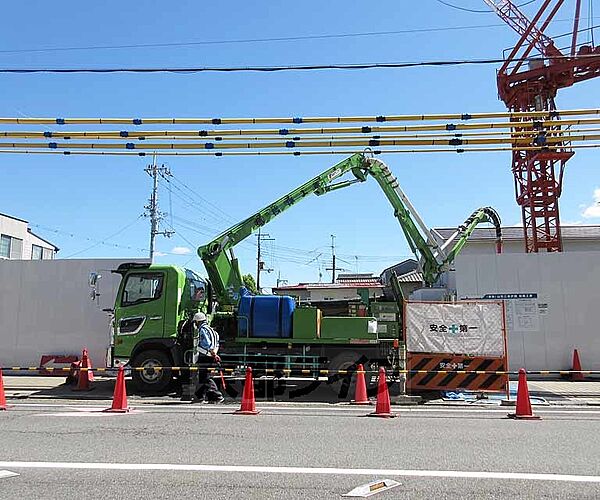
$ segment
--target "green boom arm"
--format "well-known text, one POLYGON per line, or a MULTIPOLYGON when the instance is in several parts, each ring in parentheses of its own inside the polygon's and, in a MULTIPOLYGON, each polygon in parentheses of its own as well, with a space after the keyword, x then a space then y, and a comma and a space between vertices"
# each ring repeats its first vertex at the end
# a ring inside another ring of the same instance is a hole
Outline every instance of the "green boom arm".
POLYGON ((352 170, 358 169, 366 164, 366 158, 360 154, 355 154, 340 162, 244 220, 236 224, 219 235, 212 241, 198 249, 198 254, 202 260, 208 273, 216 298, 220 305, 232 305, 237 302, 239 289, 243 286, 242 277, 238 262, 233 252, 233 247, 252 234, 252 232, 265 225, 278 215, 308 196, 314 194, 320 195, 333 190, 345 187, 363 180, 358 178, 337 183, 332 182, 352 170))
POLYGON ((444 245, 440 246, 404 193, 395 177, 383 162, 360 154, 354 154, 242 221, 220 234, 212 241, 198 249, 198 254, 204 263, 214 290, 217 300, 221 306, 237 304, 238 292, 243 285, 239 264, 233 252, 233 247, 249 236, 257 229, 265 225, 275 217, 311 194, 319 195, 365 181, 369 174, 377 181, 391 205, 412 252, 419 257, 426 286, 432 286, 449 266, 477 225, 482 222, 492 222, 496 227, 497 241, 500 242, 500 219, 492 208, 482 208, 473 213, 444 245), (334 183, 334 181, 350 171, 354 174, 354 179, 334 183), (445 249, 453 243, 452 247, 447 253, 445 249))

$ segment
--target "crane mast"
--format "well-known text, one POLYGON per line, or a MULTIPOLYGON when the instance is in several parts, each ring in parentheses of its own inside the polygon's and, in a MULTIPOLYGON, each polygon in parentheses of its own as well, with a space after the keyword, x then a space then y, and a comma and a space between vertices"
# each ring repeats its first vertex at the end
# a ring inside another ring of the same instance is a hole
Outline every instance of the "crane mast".
MULTIPOLYGON (((550 147, 546 146, 545 139, 548 134, 561 135, 561 126, 556 113, 555 98, 558 90, 600 75, 600 47, 577 44, 581 6, 581 0, 576 0, 570 51, 568 56, 557 48, 545 31, 563 4, 565 0, 545 0, 531 21, 511 0, 483 0, 503 20, 521 36, 497 74, 498 96, 511 111, 548 111, 547 120, 555 120, 556 125, 545 127, 540 125, 541 121, 533 124, 538 133, 530 145, 540 149, 523 149, 523 144, 516 139, 513 144, 512 165, 517 203, 521 206, 526 252, 559 252, 563 250, 560 226, 559 199, 562 192, 562 182, 566 162, 575 154, 567 141, 559 142, 550 147), (537 58, 530 56, 535 48, 540 54, 537 58)), ((512 131, 519 132, 524 129, 517 124, 512 131)), ((512 120, 518 123, 524 119, 515 116, 512 120)))

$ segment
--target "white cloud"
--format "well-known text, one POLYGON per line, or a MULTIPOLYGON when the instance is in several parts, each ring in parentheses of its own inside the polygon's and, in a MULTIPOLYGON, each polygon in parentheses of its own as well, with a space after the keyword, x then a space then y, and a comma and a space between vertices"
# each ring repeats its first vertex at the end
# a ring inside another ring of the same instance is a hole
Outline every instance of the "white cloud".
POLYGON ((171 253, 178 255, 187 255, 191 253, 192 252, 190 248, 186 247, 182 247, 178 246, 179 247, 174 247, 171 251, 171 253))
POLYGON ((600 218, 600 188, 595 188, 593 195, 593 203, 585 208, 582 213, 583 218, 600 218))
POLYGON ((167 255, 168 254, 163 252, 157 251, 155 251, 154 254, 154 256, 158 257, 162 257, 167 255))

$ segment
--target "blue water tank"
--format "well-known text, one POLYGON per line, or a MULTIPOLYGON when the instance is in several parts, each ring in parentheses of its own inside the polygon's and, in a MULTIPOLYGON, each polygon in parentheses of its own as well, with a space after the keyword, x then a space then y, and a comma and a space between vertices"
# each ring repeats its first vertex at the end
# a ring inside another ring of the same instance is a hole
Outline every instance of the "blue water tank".
POLYGON ((288 296, 266 295, 255 296, 242 292, 238 309, 238 336, 243 337, 268 338, 290 338, 292 335, 292 319, 295 306, 295 302, 293 298, 288 296))

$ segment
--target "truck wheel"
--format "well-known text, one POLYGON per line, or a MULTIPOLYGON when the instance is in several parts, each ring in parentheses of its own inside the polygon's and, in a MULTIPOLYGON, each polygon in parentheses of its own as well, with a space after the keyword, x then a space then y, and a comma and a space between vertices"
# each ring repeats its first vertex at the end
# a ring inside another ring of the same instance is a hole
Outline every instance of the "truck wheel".
POLYGON ((355 381, 353 374, 339 374, 335 372, 347 370, 355 371, 358 363, 365 361, 364 357, 355 352, 342 352, 333 359, 329 365, 329 370, 334 373, 328 377, 328 387, 337 394, 338 399, 354 398, 354 393, 355 381))
POLYGON ((173 379, 173 374, 171 370, 165 370, 160 368, 172 366, 169 356, 165 352, 157 350, 149 350, 138 353, 133 359, 131 365, 136 368, 144 368, 144 370, 132 370, 132 379, 135 391, 146 394, 162 395, 167 393, 173 379))

